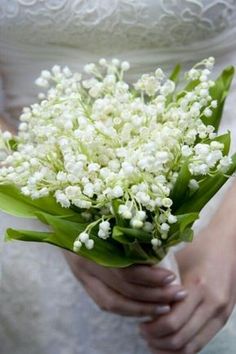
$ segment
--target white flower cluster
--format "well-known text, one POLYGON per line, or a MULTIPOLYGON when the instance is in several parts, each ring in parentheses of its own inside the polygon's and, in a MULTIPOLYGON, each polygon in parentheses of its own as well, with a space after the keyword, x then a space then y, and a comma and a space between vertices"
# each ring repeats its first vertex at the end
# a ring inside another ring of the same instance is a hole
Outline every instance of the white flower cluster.
MULTIPOLYGON (((20 119, 19 133, 16 139, 17 149, 12 148, 12 135, 7 132, 1 134, 0 147, 3 153, 0 174, 0 183, 13 183, 21 188, 22 193, 34 199, 53 194, 58 202, 66 209, 73 205, 87 212, 88 219, 92 209, 102 210, 98 234, 101 239, 108 238, 112 230, 108 220, 113 216, 112 200, 121 199, 119 213, 124 219, 129 221, 131 227, 149 231, 153 233, 152 247, 160 246, 162 239, 167 238, 170 225, 178 220, 171 212, 172 201, 170 195, 182 164, 188 161, 190 171, 194 177, 209 174, 218 169, 225 170, 231 162, 228 157, 223 156, 223 145, 213 140, 215 136, 214 128, 203 123, 201 115, 210 117, 218 102, 212 100, 208 90, 215 84, 209 78, 214 59, 210 58, 197 65, 187 73, 187 80, 199 80, 198 84, 190 91, 179 95, 174 95, 175 83, 167 78, 161 69, 157 69, 154 75, 145 74, 131 88, 123 79, 124 72, 129 69, 129 63, 115 59, 109 64, 104 58, 97 64, 87 64, 84 71, 91 76, 83 79, 81 74, 71 72, 68 67, 54 66, 51 71, 44 70, 36 81, 37 85, 47 89, 45 93, 39 93, 40 102, 24 109, 20 119), (210 138, 212 143, 206 143, 210 138)), ((75 244, 76 251, 84 244, 90 250, 93 246, 93 240, 89 238, 89 228, 79 236, 75 244)), ((190 188, 197 188, 198 181, 194 179, 190 181, 190 188)))

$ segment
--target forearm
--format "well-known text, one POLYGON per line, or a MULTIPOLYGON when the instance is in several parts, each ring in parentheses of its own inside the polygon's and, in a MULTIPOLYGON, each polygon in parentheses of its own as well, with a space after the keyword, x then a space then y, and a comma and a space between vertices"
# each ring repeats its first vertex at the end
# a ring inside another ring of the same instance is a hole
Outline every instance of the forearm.
POLYGON ((219 237, 220 238, 231 247, 235 250, 236 248, 236 177, 231 177, 233 178, 233 182, 231 186, 227 192, 226 192, 225 196, 216 213, 209 224, 209 228, 213 228, 218 237, 217 241, 214 233, 209 233, 209 238, 213 238, 210 240, 215 242, 220 241, 219 237))
POLYGON ((176 254, 179 262, 180 268, 188 269, 194 261, 197 265, 202 260, 207 259, 214 264, 221 264, 230 263, 231 259, 235 263, 236 237, 236 177, 231 177, 235 179, 229 189, 226 193, 217 211, 207 226, 197 235, 193 242, 186 247, 188 251, 184 252, 180 251, 176 254), (225 262, 227 258, 229 262, 225 262))

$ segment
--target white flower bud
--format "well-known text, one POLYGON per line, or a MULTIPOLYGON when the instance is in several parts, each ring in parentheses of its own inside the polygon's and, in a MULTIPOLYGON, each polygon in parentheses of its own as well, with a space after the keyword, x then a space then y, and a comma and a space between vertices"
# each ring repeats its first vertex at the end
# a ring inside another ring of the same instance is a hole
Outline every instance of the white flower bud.
POLYGON ((146 219, 146 212, 142 210, 138 211, 135 213, 135 219, 137 219, 143 221, 146 219))
POLYGON ((124 71, 128 71, 130 69, 130 65, 129 62, 125 61, 124 60, 121 64, 121 69, 124 71))
POLYGON ((64 75, 68 78, 68 77, 72 76, 72 73, 68 66, 65 66, 62 71, 64 75))
POLYGON ((87 242, 89 239, 89 234, 85 232, 83 232, 79 234, 79 240, 83 243, 87 242))
POLYGON ((188 185, 190 189, 194 191, 198 189, 199 187, 199 183, 196 181, 198 180, 192 179, 189 181, 189 185, 188 185))
POLYGON ((80 249, 82 245, 82 243, 78 240, 77 239, 74 243, 73 247, 73 251, 77 253, 80 249))
POLYGON ((105 240, 106 239, 109 237, 109 233, 106 232, 101 229, 98 231, 98 237, 105 240))
POLYGON ((40 87, 47 88, 48 86, 48 81, 44 79, 41 77, 39 77, 39 78, 35 80, 35 84, 40 87))
POLYGON ((52 73, 55 75, 57 75, 61 73, 61 67, 58 65, 54 65, 52 68, 52 73))
POLYGON ((93 73, 96 68, 96 65, 93 63, 91 63, 84 66, 84 71, 88 74, 89 74, 93 73))
POLYGON ((212 110, 210 108, 206 108, 204 111, 204 115, 207 117, 211 117, 212 115, 212 110))
POLYGON ((99 64, 102 66, 106 66, 107 64, 107 60, 105 58, 101 58, 99 61, 99 64))
POLYGON ((48 70, 44 70, 41 72, 41 76, 43 79, 50 80, 52 76, 50 72, 48 70))
POLYGON ((218 104, 217 100, 213 100, 211 103, 211 107, 213 108, 217 108, 218 104))
POLYGON ((158 238, 153 238, 151 241, 152 246, 155 248, 159 246, 161 246, 162 243, 161 240, 157 239, 158 238))
POLYGON ((122 187, 117 185, 117 186, 114 187, 112 191, 112 194, 114 198, 118 198, 123 196, 123 191, 122 187))
POLYGON ((100 229, 106 232, 110 230, 111 226, 110 228, 110 223, 108 221, 104 221, 100 223, 99 226, 100 229))
POLYGON ((133 218, 134 219, 131 219, 130 223, 133 228, 135 228, 139 229, 143 227, 143 222, 141 220, 133 218))
POLYGON ((112 58, 112 63, 113 65, 118 67, 120 64, 120 60, 116 58, 114 58, 113 60, 112 58))
POLYGON ((192 149, 187 145, 183 145, 181 149, 181 152, 184 157, 189 157, 192 153, 192 149))
POLYGON ((143 229, 148 232, 151 232, 153 229, 153 224, 150 222, 145 222, 144 225, 143 229))
POLYGON ((85 244, 86 248, 89 250, 91 250, 94 246, 94 240, 90 239, 86 241, 85 244))
POLYGON ((129 208, 125 205, 120 205, 118 211, 119 214, 125 219, 130 219, 132 218, 132 214, 129 208))
POLYGON ((170 214, 168 217, 168 223, 173 224, 177 222, 177 217, 174 215, 170 214))
POLYGON ((10 140, 11 138, 12 140, 12 134, 8 131, 4 131, 2 134, 2 138, 6 141, 10 140))
POLYGON ((170 227, 167 223, 162 223, 161 226, 161 230, 165 232, 168 231, 169 231, 170 227))
POLYGON ((162 205, 167 208, 170 208, 172 206, 173 202, 170 198, 163 198, 162 201, 162 205))

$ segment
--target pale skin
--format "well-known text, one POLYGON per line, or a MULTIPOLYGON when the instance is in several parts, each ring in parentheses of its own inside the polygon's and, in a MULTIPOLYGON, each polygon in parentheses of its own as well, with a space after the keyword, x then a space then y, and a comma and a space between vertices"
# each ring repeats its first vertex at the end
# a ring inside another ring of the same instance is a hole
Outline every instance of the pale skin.
POLYGON ((216 214, 207 228, 203 230, 194 242, 177 254, 181 272, 183 285, 188 292, 188 296, 183 302, 174 305, 170 313, 160 317, 141 325, 141 333, 147 341, 153 354, 191 354, 198 353, 216 334, 224 325, 227 321, 234 308, 236 299, 236 259, 235 255, 236 243, 236 220, 235 216, 236 206, 236 180, 232 186, 216 214))
POLYGON ((68 253, 67 257, 74 273, 90 295, 102 310, 125 315, 134 316, 151 315, 153 319, 144 323, 140 327, 140 332, 147 342, 153 354, 193 354, 199 352, 217 333, 227 321, 234 308, 236 299, 236 259, 235 255, 236 243, 236 220, 235 216, 236 204, 236 181, 234 181, 221 206, 206 229, 201 232, 192 244, 177 253, 177 257, 180 268, 183 286, 186 291, 185 293, 171 284, 163 285, 160 280, 164 277, 163 269, 140 266, 136 266, 125 270, 106 269, 68 253), (177 302, 174 298, 176 292, 181 291, 183 295, 177 302), (156 298, 156 303, 165 304, 162 310, 159 306, 155 307, 153 302, 156 298), (153 312, 157 314, 159 310, 159 316, 153 316, 153 312))
POLYGON ((82 283, 85 289, 99 307, 103 310, 114 313, 127 316, 154 316, 164 314, 170 312, 171 308, 169 304, 183 300, 187 295, 182 286, 170 284, 175 280, 175 275, 171 272, 165 269, 146 266, 133 266, 125 269, 105 268, 76 255, 74 255, 68 252, 64 252, 68 262, 76 278, 82 283))
POLYGON ((146 340, 153 354, 193 354, 199 352, 215 335, 224 325, 232 312, 236 299, 236 259, 235 255, 236 241, 236 220, 235 216, 236 206, 236 181, 234 181, 230 190, 226 195, 218 211, 207 228, 200 233, 194 242, 179 252, 177 256, 182 278, 182 286, 173 285, 175 277, 173 273, 168 270, 146 266, 135 266, 125 269, 113 269, 100 266, 83 258, 68 252, 63 252, 75 276, 82 284, 89 295, 102 310, 127 316, 151 316, 152 320, 144 323, 140 326, 141 333, 146 340))

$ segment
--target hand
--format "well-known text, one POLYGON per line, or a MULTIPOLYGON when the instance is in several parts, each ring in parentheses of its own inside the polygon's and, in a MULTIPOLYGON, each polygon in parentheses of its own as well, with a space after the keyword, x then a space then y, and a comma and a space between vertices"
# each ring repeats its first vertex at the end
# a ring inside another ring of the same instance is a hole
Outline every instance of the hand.
POLYGON ((180 292, 184 289, 179 285, 170 285, 176 276, 168 270, 156 267, 138 265, 122 269, 108 268, 100 266, 86 259, 71 253, 64 251, 66 258, 75 276, 82 284, 87 292, 95 302, 102 310, 126 316, 154 316, 163 314, 170 311, 169 303, 182 300, 186 295, 180 292))
POLYGON ((182 302, 174 305, 170 313, 166 315, 141 325, 141 330, 151 349, 154 354, 167 354, 171 353, 180 354, 191 354, 199 352, 215 335, 224 325, 232 312, 235 304, 236 294, 236 268, 235 251, 233 245, 227 241, 227 234, 221 234, 220 228, 216 226, 210 227, 201 233, 193 243, 178 253, 178 259, 182 276, 183 285, 188 292, 188 297, 182 302))

